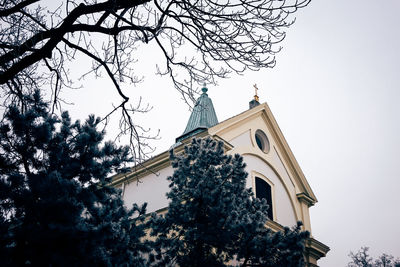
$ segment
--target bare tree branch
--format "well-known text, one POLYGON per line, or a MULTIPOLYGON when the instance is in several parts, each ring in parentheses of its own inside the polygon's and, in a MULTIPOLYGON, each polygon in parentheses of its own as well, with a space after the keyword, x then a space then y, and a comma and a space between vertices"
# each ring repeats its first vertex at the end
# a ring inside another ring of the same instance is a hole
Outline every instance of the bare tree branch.
POLYGON ((11 8, 0 9, 0 17, 4 17, 19 11, 23 8, 32 4, 39 1, 40 0, 27 0, 25 1, 21 1, 20 3, 16 4, 15 5, 10 7, 11 8))
POLYGON ((35 89, 50 90, 54 109, 60 100, 61 88, 74 86, 74 80, 69 77, 68 63, 77 59, 77 53, 93 62, 93 67, 82 73, 82 77, 93 73, 97 78, 103 70, 112 82, 116 91, 121 98, 121 103, 112 108, 103 121, 116 111, 121 109, 121 133, 130 132, 130 141, 135 150, 138 161, 143 160, 147 143, 143 138, 150 138, 144 129, 135 123, 133 113, 148 110, 140 107, 132 107, 123 86, 125 82, 135 83, 139 82, 140 69, 135 64, 136 49, 151 42, 155 43, 164 59, 158 61, 157 74, 169 76, 175 87, 187 103, 191 103, 195 98, 197 86, 205 82, 215 84, 219 78, 226 78, 231 73, 242 73, 247 70, 258 70, 262 68, 272 68, 275 64, 275 55, 282 49, 279 45, 285 38, 285 29, 295 21, 288 16, 307 5, 311 0, 192 0, 59 0, 55 8, 46 7, 46 0, 11 0, 0 2, 0 87, 4 94, 3 105, 8 101, 21 102, 23 94, 31 92, 35 89))

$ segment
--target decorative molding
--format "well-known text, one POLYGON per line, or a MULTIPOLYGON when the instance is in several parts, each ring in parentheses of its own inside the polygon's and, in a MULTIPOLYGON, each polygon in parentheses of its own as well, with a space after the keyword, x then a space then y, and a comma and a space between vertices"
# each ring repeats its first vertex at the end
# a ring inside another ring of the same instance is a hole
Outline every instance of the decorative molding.
POLYGON ((275 232, 282 231, 284 230, 284 227, 282 225, 275 221, 271 220, 267 220, 266 225, 269 228, 275 232))
MULTIPOLYGON (((256 177, 263 180, 270 185, 271 189, 272 210, 272 219, 273 221, 277 221, 276 201, 275 198, 275 185, 271 180, 261 173, 253 170, 251 172, 252 186, 252 190, 254 194, 255 197, 256 195, 256 177)), ((296 213, 295 209, 292 204, 292 208, 295 215, 296 217, 296 213)))
MULTIPOLYGON (((153 157, 146 161, 132 168, 128 173, 120 174, 113 176, 110 185, 116 187, 120 186, 123 183, 130 183, 130 182, 151 174, 157 174, 157 172, 171 165, 169 160, 170 150, 168 150, 158 155, 153 157)), ((190 143, 193 138, 203 138, 209 135, 208 131, 204 131, 197 134, 190 138, 183 140, 173 148, 175 154, 179 154, 184 151, 184 147, 190 143)), ((233 149, 233 145, 217 135, 213 135, 212 138, 217 141, 222 141, 224 144, 224 148, 225 152, 233 149)))
POLYGON ((306 240, 305 249, 305 254, 307 265, 308 266, 319 266, 315 264, 314 265, 314 261, 316 263, 319 259, 326 256, 326 255, 330 250, 330 248, 321 242, 311 237, 310 238, 306 240))
POLYGON ((303 193, 299 193, 296 195, 299 201, 302 202, 306 203, 308 207, 309 207, 313 206, 316 202, 315 200, 306 194, 307 193, 301 192, 303 193))

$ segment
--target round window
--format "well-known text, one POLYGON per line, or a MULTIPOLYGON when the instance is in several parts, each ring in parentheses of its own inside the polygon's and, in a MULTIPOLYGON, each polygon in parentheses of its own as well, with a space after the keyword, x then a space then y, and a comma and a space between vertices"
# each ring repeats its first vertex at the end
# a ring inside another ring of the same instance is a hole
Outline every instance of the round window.
POLYGON ((270 149, 269 141, 266 135, 263 131, 258 129, 255 133, 255 138, 257 146, 265 153, 268 153, 270 149))

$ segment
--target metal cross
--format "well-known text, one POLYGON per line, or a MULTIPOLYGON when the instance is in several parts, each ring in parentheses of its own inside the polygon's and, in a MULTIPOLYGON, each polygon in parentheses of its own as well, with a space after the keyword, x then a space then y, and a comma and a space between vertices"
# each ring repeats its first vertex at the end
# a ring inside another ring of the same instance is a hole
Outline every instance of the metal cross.
POLYGON ((253 86, 255 89, 255 96, 257 96, 257 91, 259 90, 256 84, 253 85, 253 86))

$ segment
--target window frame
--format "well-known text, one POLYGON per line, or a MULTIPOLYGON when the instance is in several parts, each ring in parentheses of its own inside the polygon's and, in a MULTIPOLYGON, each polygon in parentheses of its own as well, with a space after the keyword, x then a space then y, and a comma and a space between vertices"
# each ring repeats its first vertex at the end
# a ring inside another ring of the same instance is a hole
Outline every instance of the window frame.
POLYGON ((267 154, 270 152, 271 148, 271 144, 267 135, 263 130, 259 129, 257 129, 254 133, 253 137, 255 142, 254 145, 265 154, 267 154))
POLYGON ((260 173, 253 171, 252 172, 252 190, 254 194, 254 195, 257 199, 256 190, 256 178, 258 178, 261 180, 265 182, 270 186, 271 190, 271 201, 272 207, 270 207, 272 212, 272 218, 268 218, 271 220, 276 221, 276 209, 275 194, 275 190, 274 183, 269 179, 260 173))

